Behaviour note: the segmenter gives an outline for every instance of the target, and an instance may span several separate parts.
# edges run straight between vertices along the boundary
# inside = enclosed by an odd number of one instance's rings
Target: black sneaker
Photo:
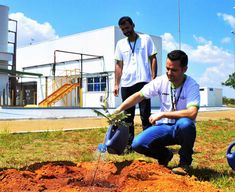
[[[173,153],[170,151],[169,150],[168,156],[163,159],[159,159],[158,162],[159,164],[164,166],[167,167],[169,162],[170,162],[173,157]]]
[[[127,145],[125,149],[124,150],[123,155],[126,155],[134,152],[134,151],[131,146],[132,145]]]

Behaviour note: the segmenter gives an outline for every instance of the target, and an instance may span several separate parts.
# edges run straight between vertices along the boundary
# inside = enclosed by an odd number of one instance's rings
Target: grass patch
[[[0,169],[13,168],[21,168],[37,162],[60,161],[71,161],[76,163],[83,161],[93,161],[97,159],[98,153],[96,150],[98,144],[103,142],[107,128],[99,128],[101,129],[96,129],[76,131],[58,131],[54,132],[32,133],[11,134],[6,131],[0,133]],[[226,119],[203,121],[197,123],[197,137],[194,149],[195,152],[194,157],[192,174],[202,181],[209,181],[219,188],[226,192],[235,191],[235,173],[228,165],[226,157],[226,152],[230,143],[234,141],[235,135],[235,121],[226,118]],[[117,162],[134,160],[138,159],[155,162],[155,160],[136,153],[123,156],[119,156],[107,154],[103,154],[101,158]],[[175,155],[172,162],[170,163],[170,167],[177,165],[179,156]],[[175,146],[171,149],[177,154],[180,146]],[[136,126],[136,133],[141,131],[140,124]]]
[[[197,123],[197,137],[194,149],[195,152],[193,166],[194,164],[194,168],[191,173],[196,176],[200,180],[204,181],[208,181],[212,183],[226,192],[235,191],[235,181],[234,179],[235,173],[229,166],[227,162],[226,155],[227,149],[231,142],[233,142],[235,138],[235,121],[228,119],[221,120],[212,120],[200,122]]]

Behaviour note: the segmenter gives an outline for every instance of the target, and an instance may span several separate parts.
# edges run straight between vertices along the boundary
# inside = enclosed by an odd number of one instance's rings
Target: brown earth
[[[77,164],[70,162],[52,162],[40,163],[21,169],[23,170],[10,169],[0,172],[0,192],[23,192],[27,191],[34,192],[109,192],[188,192],[190,191],[195,192],[218,192],[220,191],[207,182],[199,182],[194,177],[174,175],[169,169],[160,166],[156,163],[148,163],[139,161],[129,162],[127,161],[119,163],[103,162],[101,160],[97,168],[97,162],[85,162]],[[96,175],[94,174],[97,169]]]
[[[94,162],[82,162],[78,164],[71,162],[50,162],[36,163],[30,166],[25,167],[19,170],[17,169],[8,169],[0,171],[0,192],[24,192],[28,191],[33,192],[104,192],[174,192],[217,192],[221,191],[217,189],[209,183],[197,181],[195,177],[175,175],[168,169],[161,166],[156,163],[149,163],[141,161],[137,161],[131,162],[127,161],[118,163],[100,161],[100,163]],[[97,118],[93,119],[78,119],[44,120],[4,121],[0,121],[0,127],[11,132],[28,131],[36,131],[39,126],[41,130],[55,130],[69,128],[85,128],[105,126],[107,125],[105,120],[101,118]],[[223,111],[221,112],[205,112],[199,113],[198,120],[218,119],[222,119],[226,118],[235,119],[235,111]],[[137,124],[140,121],[136,119]]]

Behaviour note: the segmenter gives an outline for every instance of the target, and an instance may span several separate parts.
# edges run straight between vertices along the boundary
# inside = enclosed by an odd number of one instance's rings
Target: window
[[[100,76],[102,77],[93,77],[87,78],[87,87],[88,91],[92,92],[93,91],[105,91],[106,87],[106,78],[108,77],[104,76]]]

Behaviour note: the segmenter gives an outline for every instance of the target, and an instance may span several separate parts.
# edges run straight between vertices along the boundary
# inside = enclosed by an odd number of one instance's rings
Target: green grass
[[[193,164],[195,165],[192,173],[201,180],[208,181],[212,183],[223,190],[227,192],[235,191],[235,173],[229,166],[227,162],[226,155],[227,149],[230,144],[235,140],[235,121],[231,120],[227,118],[226,119],[216,120],[218,121],[211,120],[203,122],[197,122],[197,140],[195,144],[195,149],[194,160]]]
[[[103,142],[107,128],[101,128],[99,129],[77,131],[33,133],[11,134],[5,131],[5,132],[0,133],[0,169],[15,168],[20,168],[31,165],[37,162],[60,161],[71,161],[76,163],[83,161],[93,161],[97,159],[98,153],[96,150],[98,144]],[[226,117],[226,119],[197,122],[197,137],[194,149],[195,153],[194,155],[193,168],[190,174],[196,176],[201,181],[208,181],[220,189],[226,192],[235,191],[235,173],[228,165],[226,157],[226,152],[229,145],[235,138],[235,122]],[[136,159],[142,159],[154,162],[154,159],[148,158],[136,153],[123,156],[119,156],[107,154],[102,155],[102,158],[106,160],[118,161],[118,162],[126,160],[130,161]],[[177,154],[179,146],[171,147],[176,154],[170,164],[170,167],[177,165],[179,158]],[[140,132],[141,128],[137,124],[136,133]]]

